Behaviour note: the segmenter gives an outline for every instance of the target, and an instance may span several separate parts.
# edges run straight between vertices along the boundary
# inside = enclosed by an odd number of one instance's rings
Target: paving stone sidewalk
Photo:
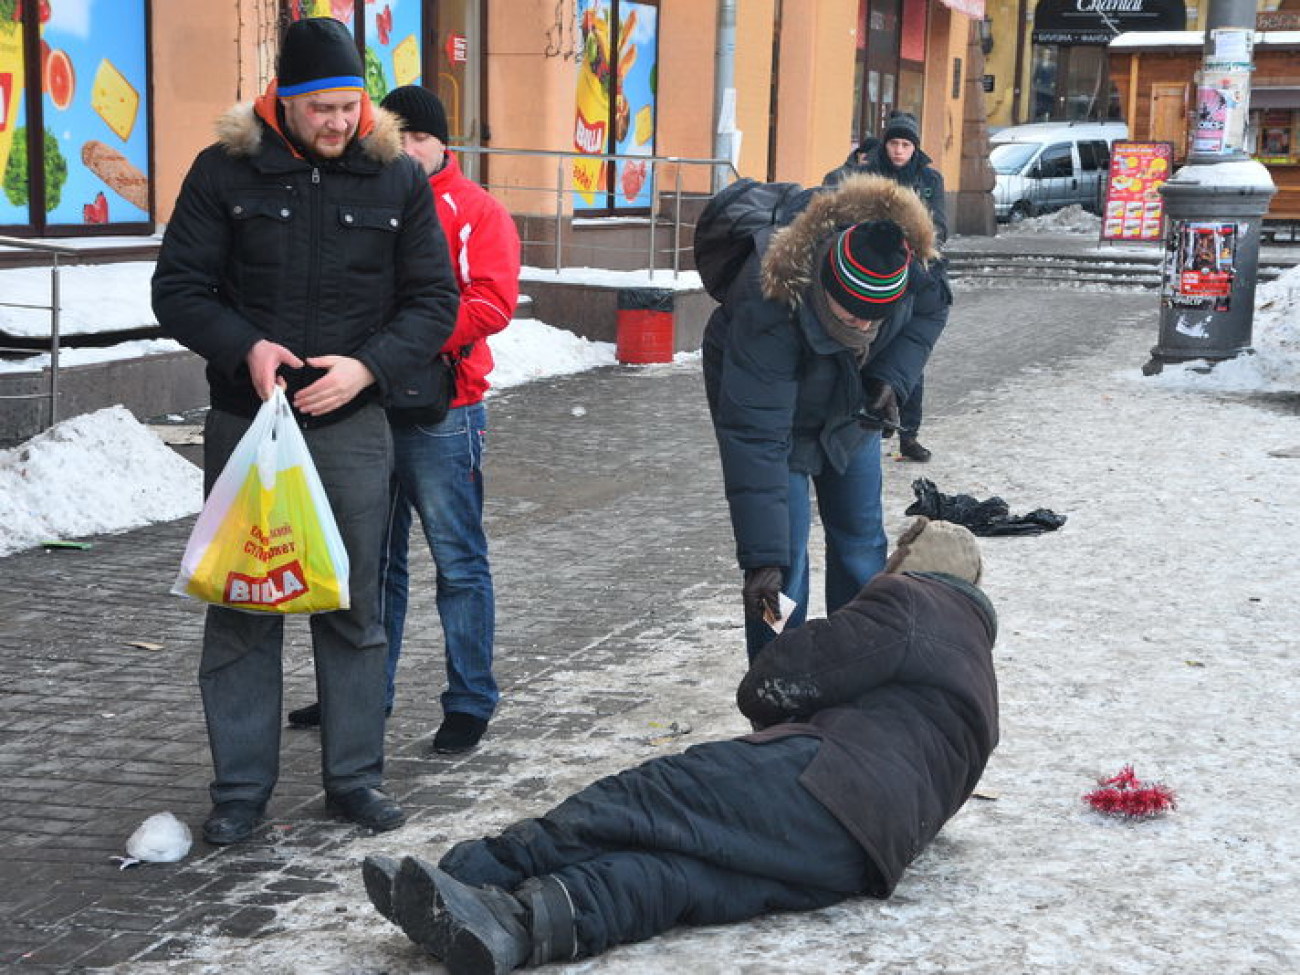
[[[266,824],[251,843],[219,850],[197,840],[189,858],[174,867],[119,871],[111,860],[144,816],[168,808],[197,830],[207,812],[208,753],[196,681],[203,607],[167,594],[191,523],[188,519],[97,539],[88,551],[27,551],[0,560],[0,764],[7,788],[0,793],[0,970],[59,972],[180,958],[207,934],[255,937],[274,929],[277,912],[301,898],[329,895],[337,881],[314,864],[344,855],[360,832],[326,815],[319,780],[317,735],[285,730],[281,776]],[[468,806],[476,778],[506,778],[513,750],[489,747],[493,740],[526,749],[601,733],[602,718],[644,705],[658,688],[629,686],[614,677],[630,641],[609,638],[628,625],[671,629],[692,618],[698,603],[734,593],[739,580],[697,364],[641,368],[610,368],[509,390],[493,399],[489,462],[489,532],[498,591],[498,669],[504,692],[520,699],[556,670],[608,672],[581,701],[564,708],[503,708],[485,747],[467,758],[426,757],[428,737],[439,717],[436,696],[406,686],[389,727],[387,784],[414,820],[433,820]],[[926,384],[929,410],[952,408],[966,393],[1096,340],[1070,322],[1114,323],[1151,303],[1141,296],[1057,295],[1052,319],[1024,327],[1042,308],[1042,295],[967,295]],[[285,656],[286,709],[315,697],[305,625],[290,623]],[[440,685],[440,632],[428,624],[407,641],[402,672],[419,671],[421,688]],[[411,620],[435,620],[428,557],[415,560]],[[742,652],[739,629],[720,634]],[[439,788],[426,785],[432,768]]]

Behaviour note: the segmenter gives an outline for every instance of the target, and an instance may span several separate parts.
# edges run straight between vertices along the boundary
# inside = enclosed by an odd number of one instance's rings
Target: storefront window
[[[582,46],[577,68],[573,143],[575,151],[586,155],[619,154],[648,157],[654,155],[656,127],[658,31],[658,3],[627,0],[578,0],[577,10]],[[648,209],[652,204],[648,162],[638,159],[617,160],[612,166],[597,160],[577,159],[571,167],[575,211],[606,212]]]
[[[900,46],[903,34],[901,11],[903,0],[860,0],[859,11],[856,82],[855,87],[856,102],[854,144],[867,137],[880,135],[890,112],[900,107],[900,97],[916,100],[914,78],[900,78]],[[923,61],[924,41],[924,22],[922,18],[920,41]],[[908,30],[911,48],[915,47],[915,30]],[[910,6],[914,0],[906,0]]]
[[[149,128],[145,0],[85,0],[78,4],[0,0],[0,169],[3,173],[3,192],[0,196],[0,225],[43,234],[86,233],[89,228],[135,231],[150,227]]]
[[[1297,141],[1297,127],[1300,123],[1300,108],[1268,108],[1252,112],[1250,130],[1254,138],[1254,146],[1249,151],[1261,162],[1273,165],[1283,165],[1300,163],[1300,145]]]

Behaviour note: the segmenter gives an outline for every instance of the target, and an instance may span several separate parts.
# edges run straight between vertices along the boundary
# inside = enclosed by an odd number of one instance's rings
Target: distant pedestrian
[[[878,176],[853,176],[831,191],[804,194],[805,208],[783,229],[760,241],[708,322],[703,341],[704,379],[719,450],[743,583],[747,650],[751,661],[775,633],[769,624],[780,617],[779,594],[783,592],[796,603],[788,622],[796,626],[805,618],[809,594],[808,546],[814,489],[827,542],[826,605],[830,613],[849,601],[884,565],[887,547],[882,515],[881,430],[897,427],[898,404],[908,396],[947,317],[947,292],[928,265],[936,258],[934,226],[920,198],[900,184]]]
[[[934,222],[938,244],[942,246],[948,235],[944,181],[942,175],[931,166],[931,158],[920,149],[919,125],[914,115],[896,110],[890,114],[882,140],[872,139],[862,145],[842,167],[827,174],[823,185],[835,186],[851,173],[869,173],[884,176],[914,190],[925,204]],[[922,374],[906,399],[900,403],[900,421],[899,452],[904,457],[921,463],[929,460],[932,452],[919,443],[918,433],[922,422],[924,378]],[[935,265],[944,272],[944,263],[941,258]]]
[[[828,619],[785,632],[758,657],[738,687],[739,707],[759,730],[742,738],[707,742],[596,781],[539,818],[516,822],[498,835],[459,843],[434,866],[417,858],[366,857],[362,872],[369,897],[379,911],[456,975],[477,975],[594,956],[618,944],[641,941],[678,926],[730,923],[774,912],[818,909],[857,895],[889,898],[906,869],[971,795],[998,740],[997,686],[991,651],[996,637],[996,613],[978,586],[981,564],[978,545],[967,529],[921,518],[905,532],[887,569]]]
[[[161,329],[206,358],[212,405],[205,424],[204,463],[208,491],[260,406],[278,384],[286,387],[339,526],[350,561],[351,608],[310,617],[321,725],[322,776],[329,806],[353,822],[379,831],[401,826],[405,817],[397,803],[382,792],[385,638],[379,615],[379,561],[392,458],[391,441],[380,398],[395,396],[452,331],[458,294],[427,186],[417,167],[402,155],[399,129],[391,115],[372,106],[364,91],[364,68],[351,32],[336,19],[312,18],[291,23],[285,34],[275,78],[253,105],[234,108],[218,123],[219,142],[200,153],[185,180],[164,238],[153,282],[153,303]],[[213,761],[212,810],[202,830],[209,843],[226,844],[245,840],[263,815],[279,775],[283,616],[208,607],[199,677]]]
[[[448,685],[441,698],[443,721],[432,741],[435,752],[460,753],[477,746],[500,700],[492,669],[495,625],[494,592],[483,520],[484,488],[482,463],[488,426],[484,396],[494,361],[486,339],[509,325],[517,302],[521,258],[519,234],[507,209],[478,184],[465,177],[447,145],[450,135],[445,107],[435,93],[412,84],[392,90],[380,104],[401,119],[403,148],[428,177],[462,296],[456,327],[440,351],[454,369],[454,392],[446,418],[431,421],[421,410],[389,409],[396,459],[380,574],[383,619],[388,639],[386,706],[390,714],[395,700],[395,677],[403,643],[409,588],[408,550],[413,508],[418,514],[436,568],[436,601],[443,634]],[[319,705],[313,704],[290,713],[289,723],[303,727],[319,723]]]

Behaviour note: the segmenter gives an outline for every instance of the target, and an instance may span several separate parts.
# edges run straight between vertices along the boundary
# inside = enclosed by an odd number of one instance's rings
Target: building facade
[[[661,160],[727,158],[742,176],[816,183],[864,136],[879,134],[890,111],[905,108],[921,119],[923,144],[956,193],[962,178],[969,81],[982,73],[974,28],[983,15],[983,0],[495,0],[235,0],[219,5],[150,0],[0,0],[0,233],[34,236],[151,234],[167,217],[193,155],[212,140],[213,121],[225,108],[258,95],[272,76],[279,34],[294,18],[331,15],[351,26],[365,59],[367,87],[376,99],[396,85],[418,83],[437,91],[447,105],[453,143],[464,147],[466,167],[490,182],[516,214],[553,212],[558,198],[568,217],[648,213],[670,181]],[[671,175],[673,189],[709,193],[716,168],[700,162]]]

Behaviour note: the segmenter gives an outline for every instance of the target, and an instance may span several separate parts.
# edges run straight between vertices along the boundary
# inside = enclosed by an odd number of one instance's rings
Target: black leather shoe
[[[406,820],[405,814],[397,803],[378,789],[363,787],[342,794],[327,796],[327,807],[358,825],[379,832],[395,829],[405,824]]]
[[[932,455],[931,451],[921,445],[917,439],[904,437],[900,439],[899,450],[901,456],[913,461],[922,463],[930,461]]]
[[[433,751],[442,754],[454,754],[466,752],[477,746],[488,725],[488,721],[465,713],[457,712],[450,712],[445,715],[444,720],[434,737],[432,744]]]
[[[311,728],[320,726],[321,714],[320,705],[317,701],[308,705],[289,712],[287,716],[288,726],[295,728]]]
[[[257,802],[235,800],[215,804],[203,826],[203,835],[206,841],[215,845],[228,845],[241,842],[249,838],[265,812],[265,805]]]

